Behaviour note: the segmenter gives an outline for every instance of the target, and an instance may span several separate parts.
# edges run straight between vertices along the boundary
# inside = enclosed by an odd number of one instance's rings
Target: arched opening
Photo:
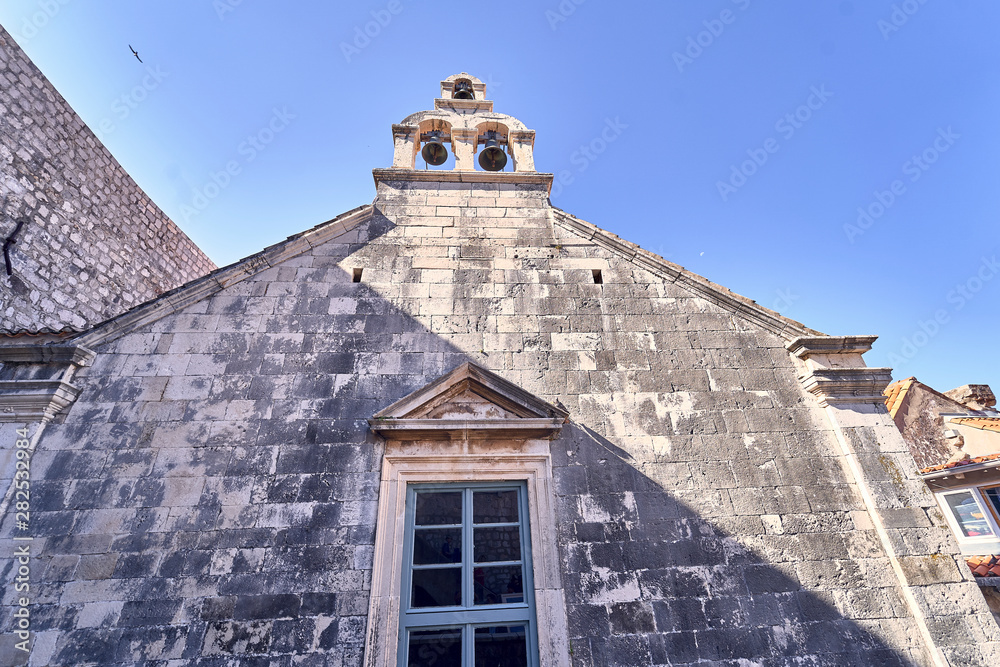
[[[414,168],[430,170],[451,170],[455,168],[455,155],[451,140],[451,124],[441,119],[430,119],[420,122],[418,136],[418,147],[416,154]]]
[[[471,81],[467,79],[459,79],[454,82],[452,92],[452,98],[462,100],[471,100],[475,99],[474,89]]]
[[[479,171],[497,172],[502,171],[513,171],[514,167],[512,156],[509,146],[509,128],[505,125],[495,122],[487,122],[477,126],[476,152],[475,169]]]

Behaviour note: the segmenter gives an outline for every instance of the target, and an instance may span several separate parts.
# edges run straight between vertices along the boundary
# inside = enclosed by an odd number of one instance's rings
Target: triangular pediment
[[[373,430],[388,438],[411,439],[449,435],[513,437],[553,437],[569,417],[567,411],[546,402],[527,391],[478,365],[468,362],[410,394],[377,413],[369,421]]]

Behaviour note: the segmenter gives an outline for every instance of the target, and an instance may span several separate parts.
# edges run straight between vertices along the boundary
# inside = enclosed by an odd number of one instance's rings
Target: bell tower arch
[[[493,101],[486,99],[486,85],[480,79],[463,72],[441,81],[441,97],[434,100],[434,109],[415,113],[392,127],[394,150],[392,170],[417,170],[421,160],[432,166],[443,164],[447,159],[447,151],[455,155],[454,171],[461,172],[485,171],[495,172],[535,173],[533,153],[535,132],[511,116],[494,112]]]

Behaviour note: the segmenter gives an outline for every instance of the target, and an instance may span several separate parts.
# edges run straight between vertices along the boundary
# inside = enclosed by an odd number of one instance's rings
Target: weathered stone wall
[[[98,357],[74,380],[84,391],[63,423],[49,425],[35,453],[34,515],[38,602],[33,611],[36,664],[123,665],[145,660],[178,660],[177,664],[222,665],[238,654],[241,665],[360,665],[368,605],[382,446],[365,419],[469,359],[569,412],[571,421],[552,445],[559,545],[573,665],[856,665],[931,664],[897,578],[845,465],[824,412],[801,388],[782,339],[555,222],[542,185],[382,182],[373,218],[359,227],[97,348]],[[937,615],[932,633],[955,664],[989,664],[977,645],[996,640],[997,630],[967,570],[956,567],[953,543],[929,498],[892,515],[900,547],[941,552],[938,568],[925,573],[927,604]],[[887,478],[909,457],[903,448],[882,455]],[[953,585],[968,600],[940,599],[938,585]],[[11,535],[10,515],[0,535]]]
[[[13,233],[19,220],[26,221],[10,251],[13,275],[0,268],[0,330],[82,328],[93,325],[214,269],[214,264],[150,200],[6,32],[0,26],[0,244]]]
[[[903,403],[897,411],[894,420],[904,439],[907,443],[918,469],[945,463],[957,452],[945,436],[945,425],[940,413],[964,413],[969,410],[965,406],[914,381],[913,386],[908,390]]]

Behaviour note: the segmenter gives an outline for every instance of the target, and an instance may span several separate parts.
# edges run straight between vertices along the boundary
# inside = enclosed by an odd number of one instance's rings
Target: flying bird
[[[142,63],[143,62],[139,56],[139,55],[136,50],[131,47],[131,45],[129,45],[129,47],[133,54],[140,63]]]

